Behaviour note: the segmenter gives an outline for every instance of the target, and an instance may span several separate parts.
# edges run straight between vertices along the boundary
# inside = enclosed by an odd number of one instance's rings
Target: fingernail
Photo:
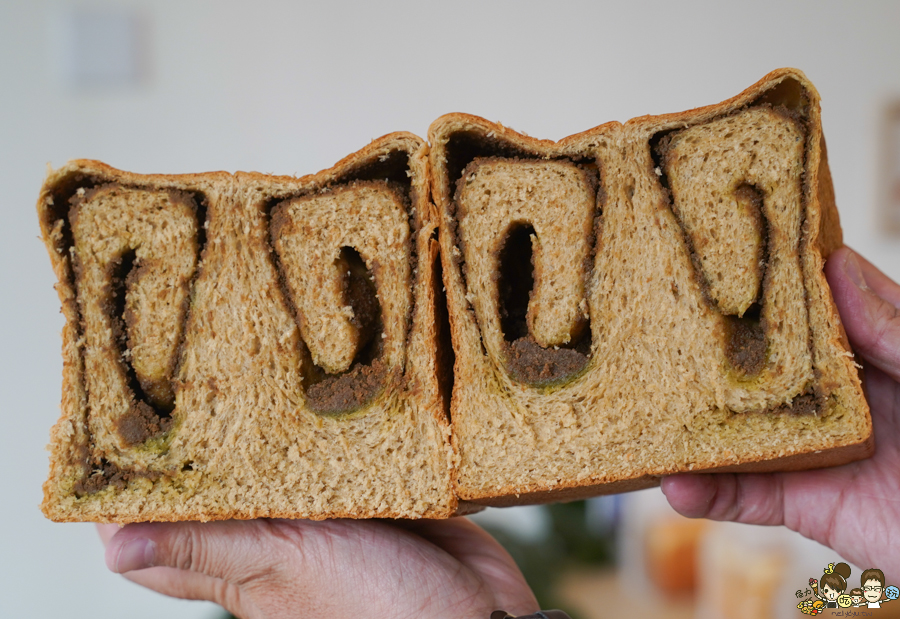
[[[154,565],[156,544],[151,540],[144,538],[136,538],[125,543],[119,550],[115,565],[115,571],[118,573],[123,573],[134,570],[143,569]]]
[[[861,290],[868,291],[869,289],[866,282],[860,265],[855,253],[850,252],[845,261],[845,271],[852,282]]]

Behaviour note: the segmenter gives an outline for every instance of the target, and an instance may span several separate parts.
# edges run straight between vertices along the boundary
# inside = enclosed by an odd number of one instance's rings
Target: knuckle
[[[197,555],[200,551],[202,545],[197,535],[194,531],[194,527],[187,527],[179,531],[179,534],[173,537],[170,550],[172,558],[171,566],[181,570],[194,571],[199,571],[197,567],[199,563]]]
[[[233,612],[238,612],[238,609],[243,609],[245,605],[242,600],[244,596],[240,586],[222,579],[217,579],[214,584],[216,599],[221,601],[221,605]]]

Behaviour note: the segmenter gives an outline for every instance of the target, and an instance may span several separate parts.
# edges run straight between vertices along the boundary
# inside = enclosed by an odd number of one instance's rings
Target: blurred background
[[[251,170],[280,174],[305,174],[323,169],[384,133],[404,129],[425,137],[429,123],[443,113],[464,110],[539,137],[557,139],[608,121],[703,106],[733,96],[774,68],[790,65],[804,70],[822,94],[824,126],[845,239],[896,280],[900,275],[900,2],[845,2],[553,2],[247,2],[180,0],[63,2],[4,0],[0,5],[0,401],[3,424],[0,475],[0,617],[159,617],[211,619],[223,613],[211,604],[165,599],[107,572],[93,526],[50,524],[37,510],[48,463],[43,447],[59,411],[61,314],[33,206],[48,164],[57,168],[71,158],[95,158],[125,170],[148,173]],[[545,606],[562,606],[578,617],[797,617],[797,592],[828,563],[841,560],[832,552],[784,530],[687,521],[674,516],[657,490],[560,506],[488,510],[476,518],[500,537],[523,567]]]

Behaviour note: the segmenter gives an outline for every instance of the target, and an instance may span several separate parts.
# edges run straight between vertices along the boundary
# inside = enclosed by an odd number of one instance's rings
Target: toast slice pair
[[[75,161],[48,176],[37,206],[65,315],[62,417],[52,431],[50,480],[45,484],[44,514],[55,520],[130,521],[272,517],[438,518],[485,506],[567,500],[652,486],[665,474],[704,470],[773,471],[829,466],[871,455],[871,423],[858,374],[822,271],[825,258],[842,243],[821,128],[818,94],[801,72],[779,69],[731,100],[684,113],[607,124],[557,142],[534,139],[476,117],[451,113],[431,125],[428,145],[411,134],[390,134],[319,174],[299,179],[256,174],[134,175],[91,161]]]

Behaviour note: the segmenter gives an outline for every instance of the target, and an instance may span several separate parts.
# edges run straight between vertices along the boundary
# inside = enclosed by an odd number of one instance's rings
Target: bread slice
[[[829,466],[869,456],[873,448],[871,423],[860,379],[822,271],[825,257],[842,244],[815,90],[800,71],[777,70],[732,100],[683,113],[607,124],[557,142],[534,139],[476,117],[453,113],[436,121],[428,132],[433,150],[410,134],[387,135],[321,173],[300,179],[256,174],[135,175],[91,161],[75,161],[48,176],[37,206],[65,315],[62,417],[52,431],[50,478],[44,486],[43,512],[53,520],[130,521],[272,517],[445,517],[487,505],[567,500],[655,485],[663,474],[704,470],[773,471]]]
[[[453,443],[459,454],[458,497],[483,504],[504,505],[574,499],[656,485],[661,475],[700,470],[771,471],[830,466],[869,456],[873,449],[870,418],[858,374],[823,273],[824,259],[842,243],[821,128],[818,93],[801,72],[788,69],[773,72],[735,98],[707,108],[604,125],[556,143],[534,139],[476,117],[453,113],[436,120],[429,130],[435,202],[439,208],[443,271],[456,358],[451,410]]]
[[[271,517],[310,518],[447,517],[458,509],[451,483],[455,466],[446,413],[449,372],[436,329],[440,273],[434,209],[430,201],[426,144],[408,133],[385,136],[318,175],[300,178],[218,173],[177,176],[129,174],[92,161],[75,161],[49,175],[37,203],[41,225],[56,275],[65,318],[62,416],[52,432],[50,477],[44,487],[43,511],[52,520],[114,522]]]

